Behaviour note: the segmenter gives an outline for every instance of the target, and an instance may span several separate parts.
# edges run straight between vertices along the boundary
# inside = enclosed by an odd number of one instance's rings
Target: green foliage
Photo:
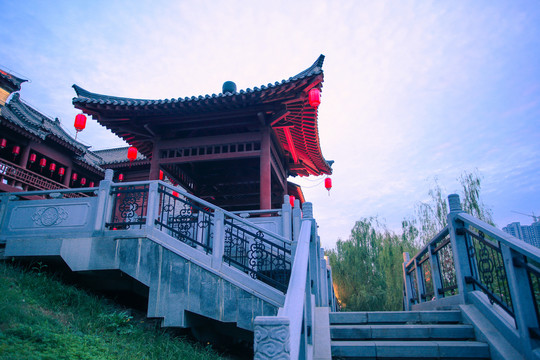
[[[342,308],[349,311],[362,310],[402,310],[401,262],[403,252],[415,250],[413,245],[405,239],[390,232],[374,218],[364,218],[356,223],[347,241],[338,240],[335,250],[331,250],[327,252],[332,269],[334,282]]]
[[[45,272],[43,264],[34,264],[26,268],[20,268],[12,264],[0,262],[0,332],[0,360],[16,359],[23,360],[83,359],[87,360],[148,359],[216,359],[220,358],[213,350],[189,343],[180,338],[169,336],[167,332],[146,326],[145,320],[137,321],[126,311],[82,290],[64,284]]]
[[[445,191],[440,186],[436,178],[435,178],[433,186],[428,192],[429,200],[425,202],[419,202],[416,207],[414,216],[404,219],[402,223],[402,233],[407,235],[409,239],[423,245],[430,241],[433,237],[447,225],[448,204]],[[463,172],[458,180],[461,186],[460,200],[461,200],[462,209],[473,216],[490,224],[494,225],[492,218],[492,211],[481,201],[481,176],[477,170],[473,172]]]

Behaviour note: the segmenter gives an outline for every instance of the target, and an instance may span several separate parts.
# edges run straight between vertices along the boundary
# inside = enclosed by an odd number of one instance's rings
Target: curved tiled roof
[[[100,157],[100,165],[105,165],[121,163],[127,163],[128,161],[127,156],[129,147],[125,146],[127,147],[111,148],[112,149],[95,150],[92,152],[96,155]],[[137,158],[133,161],[144,161],[148,159],[145,156],[139,152],[137,152]]]
[[[19,93],[15,93],[7,104],[0,108],[0,122],[15,129],[20,133],[26,136],[34,136],[42,140],[50,139],[71,151],[75,154],[75,159],[82,163],[99,172],[104,172],[99,166],[101,160],[89,150],[89,146],[85,146],[74,139],[63,129],[58,118],[53,120],[44,115],[21,100]]]
[[[17,77],[0,69],[0,79],[1,83],[5,86],[12,92],[18,91],[21,89],[21,85],[23,82],[27,82],[27,80]]]
[[[257,108],[272,113],[283,111],[287,113],[286,121],[289,125],[290,138],[281,127],[273,128],[284,151],[297,154],[297,162],[290,170],[293,175],[311,175],[331,174],[332,170],[329,163],[325,160],[320,149],[317,120],[317,111],[308,104],[307,93],[313,87],[322,88],[323,76],[322,66],[325,57],[321,55],[310,67],[296,75],[282,81],[234,92],[155,100],[130,98],[104,95],[90,92],[76,85],[72,85],[78,95],[72,100],[75,107],[92,116],[101,124],[134,146],[147,157],[151,156],[153,146],[150,138],[154,136],[153,132],[139,123],[135,124],[131,119],[149,118],[147,125],[154,126],[165,126],[160,119],[165,117],[178,119],[201,116],[203,114],[236,111],[245,111]],[[205,125],[201,122],[201,129]]]
[[[307,69],[296,75],[280,82],[270,83],[259,87],[249,88],[232,93],[229,92],[209,95],[210,94],[196,96],[154,100],[148,99],[140,99],[112,96],[94,93],[88,91],[75,84],[72,86],[78,96],[72,100],[74,105],[81,104],[92,104],[135,107],[154,105],[162,105],[186,103],[203,101],[213,99],[228,98],[240,95],[245,95],[257,93],[284,86],[298,80],[301,80],[314,75],[322,74],[322,65],[324,61],[324,55],[321,55],[313,65]]]

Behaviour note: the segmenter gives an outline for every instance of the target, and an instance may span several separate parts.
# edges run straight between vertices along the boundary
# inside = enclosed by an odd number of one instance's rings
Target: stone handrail
[[[448,226],[435,237],[415,256],[411,260],[405,252],[403,266],[405,291],[404,298],[404,306],[406,310],[434,309],[443,306],[463,304],[475,304],[484,314],[524,357],[532,358],[535,340],[540,334],[539,326],[540,284],[540,249],[516,238],[462,211],[458,195],[452,194],[449,198],[450,211],[448,215]],[[444,291],[443,281],[453,279],[455,284],[451,293]],[[434,291],[433,299],[420,295],[428,293],[430,286]]]
[[[312,320],[311,292],[307,284],[309,280],[309,252],[312,221],[303,221],[301,227],[289,285],[285,300],[284,306],[278,310],[276,317],[267,316],[255,318],[255,342],[254,347],[255,359],[269,359],[273,358],[288,359],[299,359],[303,340],[304,344],[304,351],[308,351],[308,337],[312,334],[306,334],[312,330],[302,331],[302,325],[311,327]]]

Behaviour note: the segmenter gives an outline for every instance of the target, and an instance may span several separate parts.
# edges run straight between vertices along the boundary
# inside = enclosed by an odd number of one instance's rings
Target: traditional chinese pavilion
[[[323,81],[322,67],[324,59],[322,54],[313,65],[295,76],[283,81],[238,91],[234,82],[225,82],[222,93],[217,94],[158,100],[137,99],[96,94],[73,84],[77,96],[73,100],[74,106],[92,117],[139,151],[138,157],[131,162],[127,160],[128,147],[95,152],[103,159],[102,166],[115,169],[118,177],[121,173],[124,181],[153,180],[165,177],[197,196],[228,210],[267,209],[280,207],[286,193],[304,200],[299,187],[286,181],[289,176],[301,176],[331,174],[331,162],[325,160],[320,149],[317,122],[317,108]]]

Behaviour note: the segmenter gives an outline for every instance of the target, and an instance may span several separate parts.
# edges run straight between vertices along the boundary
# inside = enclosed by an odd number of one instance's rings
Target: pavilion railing
[[[481,296],[476,295],[479,290],[491,305],[485,310],[493,313],[492,319],[509,319],[499,323],[514,329],[506,334],[520,334],[515,340],[520,351],[527,356],[531,351],[531,337],[540,338],[540,249],[516,238],[462,211],[458,195],[449,195],[450,212],[448,218],[448,225],[410,260],[405,252],[403,265],[405,290],[404,305],[406,310],[422,308],[422,303],[436,303],[451,295],[460,295],[465,303],[483,304]],[[498,315],[503,313],[507,316]]]
[[[146,182],[110,183],[110,200],[111,206],[109,219],[105,224],[106,229],[113,230],[141,229],[148,226],[152,226],[186,244],[207,254],[211,254],[224,263],[241,271],[281,291],[286,292],[291,270],[291,241],[286,238],[265,229],[233,213],[227,211],[192,195],[181,189],[160,181]]]
[[[64,185],[20,166],[12,163],[4,159],[0,159],[0,181],[5,178],[24,184],[39,190],[67,189],[68,187]]]

